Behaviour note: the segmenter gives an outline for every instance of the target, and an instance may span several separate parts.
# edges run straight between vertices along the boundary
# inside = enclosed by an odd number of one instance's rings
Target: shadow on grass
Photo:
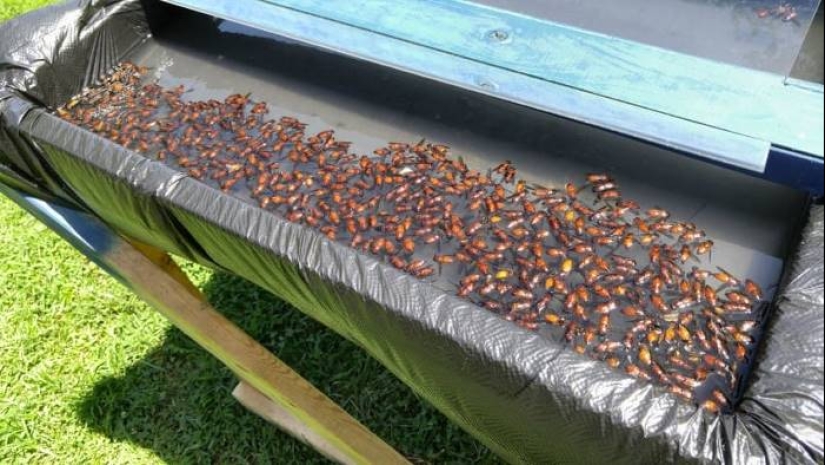
[[[123,376],[109,378],[99,383],[77,406],[79,416],[90,428],[116,441],[127,441],[152,450],[167,463],[323,463],[313,451],[242,408],[230,395],[237,382],[231,372],[177,329],[168,332],[162,345],[130,367]],[[415,461],[439,463],[488,463],[497,461],[490,452],[415,395],[390,373],[360,349],[261,289],[239,278],[216,272],[204,288],[208,300],[222,313],[250,334],[386,441]]]

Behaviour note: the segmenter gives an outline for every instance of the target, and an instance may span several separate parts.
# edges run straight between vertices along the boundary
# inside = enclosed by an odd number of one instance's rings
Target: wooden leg
[[[75,247],[112,274],[160,312],[185,333],[226,365],[248,386],[241,389],[239,399],[270,417],[280,416],[286,430],[318,448],[320,452],[332,459],[346,464],[407,464],[407,460],[247,334],[211,307],[200,292],[166,253],[150,246],[123,239],[97,219],[84,213],[54,205],[23,195],[0,184],[0,190],[54,230]],[[266,406],[262,399],[273,401]]]
[[[108,254],[116,268],[136,287],[136,291],[183,331],[235,372],[237,376],[265,398],[276,402],[283,417],[288,418],[297,426],[287,430],[296,434],[298,438],[324,447],[320,452],[342,463],[366,463],[383,464],[408,463],[403,457],[256,341],[212,308],[168,255],[148,246],[125,241]]]
[[[278,427],[285,432],[311,446],[318,452],[333,461],[341,463],[349,463],[349,459],[327,440],[309,428],[297,418],[284,406],[270,399],[253,387],[245,382],[241,381],[234,390],[232,394],[244,407]]]

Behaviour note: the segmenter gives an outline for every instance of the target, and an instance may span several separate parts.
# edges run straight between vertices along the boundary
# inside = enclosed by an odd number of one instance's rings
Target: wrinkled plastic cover
[[[128,0],[111,2],[76,2],[50,8],[0,26],[0,182],[38,187],[44,195],[57,195],[92,212],[123,233],[201,263],[223,268],[258,284],[365,349],[424,398],[508,461],[534,463],[658,463],[662,462],[815,463],[823,462],[823,224],[823,207],[815,207],[752,376],[752,382],[735,414],[715,416],[678,400],[660,388],[627,377],[536,334],[519,329],[512,324],[361,253],[221,192],[59,119],[41,107],[57,105],[95,78],[106,67],[89,63],[114,64],[149,32],[146,9],[156,7],[151,1]]]

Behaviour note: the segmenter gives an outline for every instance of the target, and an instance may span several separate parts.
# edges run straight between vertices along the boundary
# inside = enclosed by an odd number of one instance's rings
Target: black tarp
[[[0,181],[53,196],[92,212],[121,232],[184,257],[230,271],[260,285],[363,348],[423,397],[508,461],[530,463],[658,463],[662,462],[823,463],[823,223],[823,207],[815,207],[782,291],[747,392],[733,414],[716,416],[680,401],[656,386],[639,382],[566,349],[557,342],[523,330],[468,303],[398,271],[375,258],[354,251],[300,225],[293,224],[61,120],[49,112],[88,85],[146,38],[153,23],[174,12],[150,1],[75,1],[36,12],[0,26]]]

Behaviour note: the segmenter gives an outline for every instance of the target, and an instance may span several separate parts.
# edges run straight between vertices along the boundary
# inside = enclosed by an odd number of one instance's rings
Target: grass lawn
[[[322,462],[315,453],[240,407],[229,395],[236,382],[231,373],[158,315],[35,220],[0,195],[0,459],[0,463],[307,463]],[[238,279],[187,263],[183,266],[215,306],[405,455],[424,462],[443,463],[496,462],[491,453],[419,398],[361,350],[255,286]],[[50,2],[41,0],[0,0],[0,21]]]

